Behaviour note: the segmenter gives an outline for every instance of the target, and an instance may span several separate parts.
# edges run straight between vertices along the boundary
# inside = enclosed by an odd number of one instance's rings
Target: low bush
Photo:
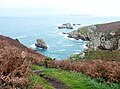
[[[86,60],[77,62],[74,61],[70,61],[58,60],[53,61],[55,60],[53,60],[48,63],[48,67],[60,68],[61,69],[66,70],[70,70],[78,72],[81,72],[91,76],[91,77],[96,78],[101,78],[106,79],[104,80],[108,82],[106,83],[115,82],[120,82],[120,62],[112,61],[101,60],[85,61]]]
[[[56,60],[50,57],[49,57],[45,59],[44,63],[45,67],[49,67],[48,66],[49,61],[54,60]]]
[[[30,64],[28,58],[27,58],[25,54],[24,56],[24,52],[21,52],[23,51],[19,49],[6,43],[5,41],[4,44],[5,42],[4,46],[3,44],[4,43],[0,41],[0,88],[4,89],[5,87],[5,89],[18,88],[25,88],[29,85],[30,69]]]

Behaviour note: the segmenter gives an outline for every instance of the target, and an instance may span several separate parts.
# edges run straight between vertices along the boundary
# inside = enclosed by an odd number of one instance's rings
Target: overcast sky
[[[67,15],[65,14],[70,15],[91,15],[108,16],[120,16],[120,0],[0,0],[0,15],[9,16],[20,15],[18,16],[25,15],[35,16],[44,15],[49,15],[47,14],[54,15],[60,15],[58,14]]]

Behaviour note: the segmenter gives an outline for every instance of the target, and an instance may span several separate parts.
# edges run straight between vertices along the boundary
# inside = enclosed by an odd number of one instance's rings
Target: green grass
[[[109,51],[105,50],[107,51],[89,51],[89,52],[85,54],[84,60],[100,60],[98,59],[105,60],[109,60],[120,61],[120,51]],[[84,59],[81,59],[80,54],[75,54],[73,55],[69,58],[67,59],[74,60],[78,60],[79,61]]]
[[[107,85],[105,82],[101,83],[98,83],[96,80],[92,79],[89,77],[83,74],[79,73],[72,72],[60,70],[51,68],[52,69],[46,69],[45,73],[52,76],[53,74],[54,76],[55,77],[61,80],[67,85],[70,87],[72,88],[70,89],[119,89],[120,87],[120,85],[116,84]]]
[[[120,61],[119,58],[120,60],[120,51],[89,51],[87,54],[86,52],[85,59],[90,60],[98,59],[107,60],[113,60]]]
[[[33,64],[31,64],[31,70],[41,70],[41,67],[37,65]]]
[[[73,55],[72,55],[68,58],[65,60],[79,60],[79,61],[83,59],[80,57],[80,54],[75,54]]]
[[[118,84],[112,83],[114,84],[107,85],[107,83],[102,79],[96,78],[98,79],[92,79],[92,78],[87,76],[83,74],[70,71],[66,71],[58,69],[52,68],[48,68],[40,67],[36,65],[34,65],[35,68],[39,68],[38,67],[43,70],[44,70],[44,74],[55,77],[62,81],[68,86],[72,89],[120,89],[120,85]],[[46,82],[45,84],[47,84]]]
[[[31,88],[32,85],[36,83],[40,85],[43,85],[41,86],[45,89],[55,89],[47,82],[46,81],[46,80],[37,75],[33,73],[31,73],[30,78],[30,84],[31,86],[30,85],[28,89],[32,89]]]
[[[77,30],[77,32],[81,33],[81,34],[86,36],[89,31],[88,28],[88,26],[84,26],[86,27],[82,27]]]
[[[38,75],[34,74],[36,73],[30,72],[30,86],[29,84],[28,89],[32,89],[32,86],[35,84],[39,84],[40,85],[45,89],[54,89],[46,80]],[[37,65],[32,64],[31,66],[31,70],[41,70],[43,68]]]

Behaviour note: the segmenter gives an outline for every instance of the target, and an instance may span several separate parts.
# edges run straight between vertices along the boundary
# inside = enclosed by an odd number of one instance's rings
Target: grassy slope
[[[53,76],[61,80],[68,86],[72,89],[119,89],[120,87],[120,85],[118,84],[112,84],[108,85],[103,81],[105,80],[99,79],[92,79],[89,77],[83,74],[79,73],[72,72],[68,71],[65,71],[53,68],[48,68],[40,67],[36,65],[34,65],[33,64],[32,69],[42,69],[44,70],[44,74],[51,76]],[[38,76],[36,78],[37,81],[39,78],[39,82],[43,82],[42,83],[39,83],[43,85],[45,89],[52,89],[52,88],[48,88],[48,86],[50,87],[50,84],[46,83],[46,81]],[[33,78],[32,80],[34,80]]]
[[[111,60],[120,61],[120,51],[90,51],[85,55],[85,59],[90,60],[98,59],[107,60]]]
[[[54,89],[47,81],[38,75],[34,74],[36,73],[31,72],[30,77],[30,87],[29,85],[28,89],[32,89],[32,87],[35,83],[41,85],[43,85],[41,86],[45,89]],[[41,70],[41,67],[36,65],[32,65],[31,68],[31,70]]]
[[[85,54],[85,58],[83,59],[81,59],[80,55],[78,54],[73,55],[69,58],[67,59],[77,60],[99,60],[100,59],[105,60],[109,60],[120,61],[120,51],[110,51],[107,50],[103,51],[89,51],[89,52]]]
[[[89,33],[88,26],[84,26],[86,27],[82,27],[76,30],[77,32],[83,34],[81,35],[87,36],[87,33]]]
[[[31,85],[35,84],[35,83],[40,85],[45,89],[55,89],[47,82],[46,81],[46,80],[33,73],[31,73],[31,79],[30,84]],[[32,88],[31,87],[30,85],[29,87],[28,89]]]

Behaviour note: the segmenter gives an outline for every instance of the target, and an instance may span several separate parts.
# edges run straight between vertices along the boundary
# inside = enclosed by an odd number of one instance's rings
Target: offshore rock
[[[44,40],[42,39],[37,39],[36,41],[38,42],[34,45],[37,47],[44,48],[42,49],[47,49],[48,48]]]
[[[69,23],[64,23],[66,24],[62,24],[62,26],[59,26],[58,29],[73,29],[73,26]]]

